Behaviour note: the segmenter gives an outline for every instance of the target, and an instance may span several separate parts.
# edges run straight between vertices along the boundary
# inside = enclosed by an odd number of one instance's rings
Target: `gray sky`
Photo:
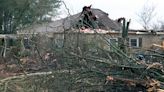
[[[71,14],[75,14],[79,12],[81,12],[83,6],[87,6],[91,4],[92,4],[92,8],[98,8],[109,14],[109,17],[112,19],[116,19],[120,17],[124,17],[131,20],[130,28],[137,29],[142,29],[142,26],[137,22],[138,20],[137,16],[137,12],[141,11],[141,10],[145,3],[147,3],[156,7],[155,12],[156,10],[156,18],[153,19],[155,20],[159,20],[164,19],[164,10],[163,12],[164,6],[164,0],[64,0],[64,1],[69,9]],[[63,17],[64,17],[68,14],[64,6],[62,6],[60,12],[62,16]]]

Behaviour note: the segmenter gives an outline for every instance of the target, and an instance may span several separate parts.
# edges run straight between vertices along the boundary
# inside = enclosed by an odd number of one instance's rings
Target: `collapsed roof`
[[[62,19],[47,23],[39,24],[33,26],[25,30],[26,33],[30,33],[28,32],[33,33],[31,32],[35,33],[40,32],[38,33],[42,32],[40,33],[49,32],[63,32],[65,30],[70,30],[71,28],[75,28],[76,23],[78,23],[78,22],[81,18],[80,14],[82,13],[77,13],[79,14],[72,15]],[[100,27],[98,28],[105,30],[113,30],[117,31],[121,30],[121,27],[118,22],[113,20],[108,17],[108,14],[99,9],[91,9],[94,14],[98,17],[97,20]]]
[[[116,31],[121,30],[121,27],[118,22],[117,24],[117,21],[115,21],[109,18],[107,13],[106,13],[99,9],[91,9],[94,14],[98,17],[97,20],[99,24],[101,29],[106,30],[115,30]],[[82,13],[78,13],[78,14],[73,15],[69,17],[59,20],[54,22],[54,24],[59,24],[60,22],[61,26],[63,22],[64,25],[63,27],[67,30],[70,29],[70,28],[75,26],[75,25],[81,18],[80,14]]]

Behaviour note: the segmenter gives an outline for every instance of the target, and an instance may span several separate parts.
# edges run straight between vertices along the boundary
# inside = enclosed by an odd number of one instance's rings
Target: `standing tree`
[[[15,33],[16,31],[17,30],[28,25],[29,25],[35,21],[36,22],[41,22],[46,21],[46,17],[44,17],[48,15],[52,16],[54,11],[57,11],[57,7],[58,9],[60,5],[60,0],[0,0],[0,29],[0,33],[7,34],[11,33]]]
[[[152,24],[152,26],[151,26],[153,30],[164,30],[164,21],[160,19],[161,20],[157,20],[157,22]]]
[[[143,27],[146,31],[147,30],[150,28],[151,24],[152,21],[156,14],[155,11],[155,6],[153,5],[149,5],[147,2],[143,7],[140,12],[137,13],[138,19],[139,17],[139,22]]]
[[[164,21],[160,21],[160,28],[158,29],[163,30],[164,30]]]

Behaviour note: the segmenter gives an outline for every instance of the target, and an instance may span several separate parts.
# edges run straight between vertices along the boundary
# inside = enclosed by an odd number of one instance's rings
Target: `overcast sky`
[[[98,8],[109,14],[109,18],[114,19],[116,19],[120,17],[124,17],[131,20],[130,28],[136,29],[140,29],[143,27],[136,21],[138,21],[137,14],[141,10],[145,3],[147,3],[156,7],[155,11],[156,13],[156,19],[153,20],[159,20],[164,19],[164,0],[64,0],[64,1],[69,9],[71,14],[75,14],[79,12],[81,12],[83,6],[87,6],[91,4],[92,4],[92,8]],[[60,11],[61,15],[67,15],[68,14],[64,6],[62,6]],[[61,16],[63,17],[65,16]]]

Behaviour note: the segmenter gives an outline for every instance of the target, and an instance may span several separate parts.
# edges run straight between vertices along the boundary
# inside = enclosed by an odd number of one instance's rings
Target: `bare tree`
[[[164,30],[164,21],[159,20],[161,21],[159,21],[158,19],[156,23],[152,23],[151,28],[154,30]]]
[[[164,30],[164,21],[160,21],[160,30]]]
[[[140,12],[137,13],[138,19],[139,19],[139,23],[142,25],[145,30],[148,30],[150,28],[151,24],[152,21],[156,14],[155,11],[156,7],[154,5],[150,5],[147,3],[145,3],[145,4],[142,8]]]

